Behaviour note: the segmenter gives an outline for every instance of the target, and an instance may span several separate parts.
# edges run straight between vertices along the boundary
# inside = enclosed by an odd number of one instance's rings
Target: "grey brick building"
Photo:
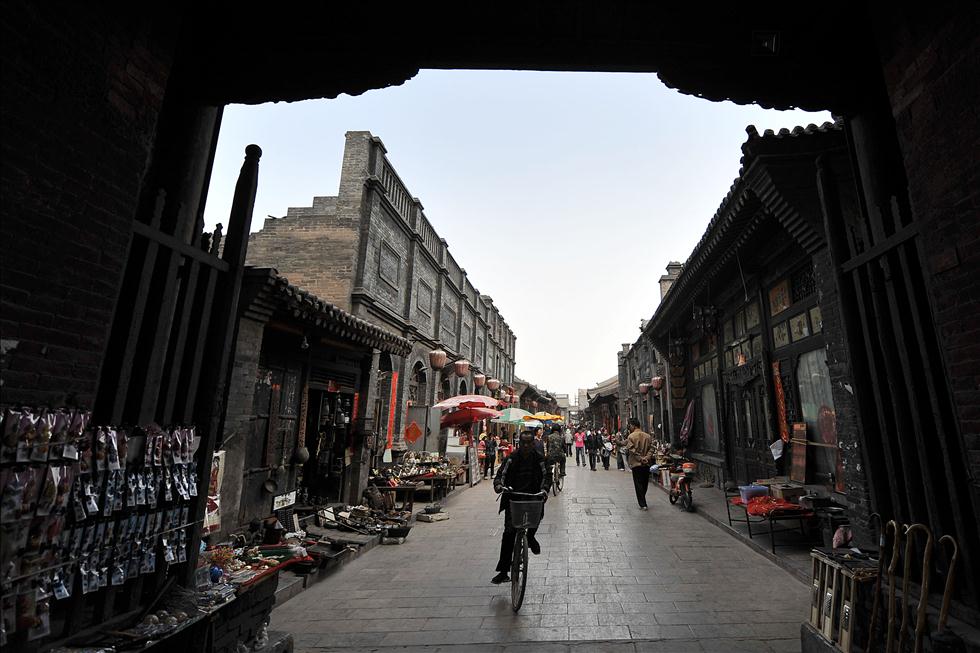
[[[367,131],[347,132],[338,195],[331,197],[314,197],[310,207],[291,207],[284,218],[267,220],[263,229],[250,237],[247,261],[253,265],[274,267],[294,284],[355,315],[411,340],[414,348],[407,357],[380,355],[379,405],[375,408],[381,436],[389,438],[396,450],[406,448],[402,436],[411,419],[422,423],[422,407],[429,406],[439,397],[474,392],[474,378],[478,373],[510,385],[514,379],[516,338],[489,296],[479,292],[424,214],[421,201],[411,195],[388,158],[382,141]],[[430,370],[428,352],[438,347],[447,352],[449,362],[443,370]],[[470,371],[463,377],[455,375],[452,360],[470,360]]]

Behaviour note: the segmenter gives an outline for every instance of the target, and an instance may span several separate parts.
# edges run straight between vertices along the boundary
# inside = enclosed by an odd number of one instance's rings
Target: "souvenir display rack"
[[[135,611],[144,601],[144,594],[156,594],[174,567],[188,561],[190,547],[196,547],[193,519],[201,502],[196,454],[199,443],[194,425],[165,428],[152,424],[142,427],[122,427],[91,424],[91,413],[85,409],[6,407],[2,412],[0,455],[0,616],[0,645],[29,651],[66,638],[92,616],[96,624],[116,614]]]

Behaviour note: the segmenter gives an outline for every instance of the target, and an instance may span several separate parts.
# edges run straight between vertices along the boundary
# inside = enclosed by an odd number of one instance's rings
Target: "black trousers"
[[[610,456],[608,455],[602,455],[601,458],[603,466],[605,470],[608,470],[610,466]]]
[[[588,455],[590,467],[592,470],[596,470],[596,464],[597,452],[594,450],[589,450]]]
[[[639,507],[647,507],[646,495],[649,484],[650,473],[649,466],[644,465],[640,465],[632,468],[632,472],[636,495]]]
[[[559,473],[563,475],[565,474],[566,464],[565,456],[561,456],[556,458],[548,460],[546,464],[551,465],[558,463],[559,465]]]
[[[510,510],[504,510],[505,518],[504,529],[501,538],[501,542],[500,555],[496,569],[499,572],[510,572],[514,550],[517,529],[512,526]],[[529,541],[533,539],[537,529],[532,529],[528,528],[526,532]]]
[[[488,475],[493,476],[495,467],[496,457],[496,452],[492,455],[486,455],[483,462],[483,475],[486,476]]]

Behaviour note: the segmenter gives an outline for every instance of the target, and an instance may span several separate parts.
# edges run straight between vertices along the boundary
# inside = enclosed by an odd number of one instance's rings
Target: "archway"
[[[408,386],[408,400],[411,406],[424,406],[429,404],[428,388],[426,368],[422,361],[417,361],[413,367]]]
[[[459,395],[463,395],[468,394],[467,389],[467,385],[465,380],[461,380],[458,387],[458,393]]]

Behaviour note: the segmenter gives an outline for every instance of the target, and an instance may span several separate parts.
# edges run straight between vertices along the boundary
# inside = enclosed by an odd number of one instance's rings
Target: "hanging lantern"
[[[469,373],[470,363],[465,359],[454,362],[455,375],[460,377],[465,376]]]
[[[440,349],[436,349],[429,352],[430,367],[433,369],[441,369],[446,365],[448,356],[446,352]]]
[[[646,395],[648,392],[650,388],[650,384],[648,383],[641,383],[639,386],[639,390],[642,395]]]
[[[651,379],[650,385],[654,391],[659,392],[663,388],[664,382],[664,378],[660,376],[656,376]]]
[[[492,378],[488,380],[487,379],[486,384],[487,388],[491,391],[495,391],[499,388],[501,384],[500,379]]]
[[[474,374],[473,380],[475,387],[483,387],[486,383],[487,380],[485,374]]]

